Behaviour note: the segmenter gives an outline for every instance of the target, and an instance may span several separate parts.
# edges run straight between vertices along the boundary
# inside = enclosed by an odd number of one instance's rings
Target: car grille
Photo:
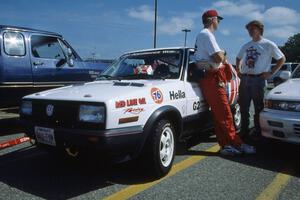
[[[299,134],[300,136],[300,124],[294,124],[294,128],[295,134]]]
[[[104,124],[96,124],[92,123],[80,122],[78,119],[79,106],[83,103],[79,102],[63,101],[45,101],[39,100],[37,101],[33,101],[32,120],[35,124],[45,126],[49,126],[54,128],[58,128],[81,129],[96,129],[100,130],[104,129]],[[53,106],[53,111],[52,115],[47,114],[47,106]],[[85,102],[84,104],[92,105],[99,104]]]

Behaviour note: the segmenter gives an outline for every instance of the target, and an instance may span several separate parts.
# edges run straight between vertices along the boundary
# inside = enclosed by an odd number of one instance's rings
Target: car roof
[[[24,27],[17,26],[7,25],[0,25],[0,29],[12,30],[21,31],[29,32],[40,33],[51,35],[53,35],[61,37],[63,36],[59,34],[54,32],[47,31],[36,29]]]

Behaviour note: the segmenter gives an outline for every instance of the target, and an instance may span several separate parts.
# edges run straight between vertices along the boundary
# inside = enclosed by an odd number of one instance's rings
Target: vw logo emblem
[[[50,104],[48,105],[47,105],[46,109],[46,113],[49,117],[53,115],[54,106]]]

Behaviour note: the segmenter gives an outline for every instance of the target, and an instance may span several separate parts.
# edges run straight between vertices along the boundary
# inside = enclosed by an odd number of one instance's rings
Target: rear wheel
[[[241,115],[240,106],[237,102],[232,108],[232,112],[234,124],[237,132],[240,132],[241,128]]]
[[[146,158],[149,164],[148,166],[150,170],[156,177],[160,177],[166,175],[170,171],[174,159],[175,151],[175,130],[172,124],[169,120],[163,119],[156,123],[151,134],[149,136],[147,144],[145,148],[146,152]]]

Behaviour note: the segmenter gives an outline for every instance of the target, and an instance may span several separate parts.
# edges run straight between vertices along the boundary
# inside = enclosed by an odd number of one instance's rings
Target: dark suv
[[[85,82],[94,80],[99,73],[107,67],[108,63],[97,63],[85,62],[80,57],[61,35],[53,32],[43,31],[34,29],[4,25],[0,25],[0,104],[2,108],[5,105],[16,105],[24,95],[42,90],[53,88],[70,84]]]

